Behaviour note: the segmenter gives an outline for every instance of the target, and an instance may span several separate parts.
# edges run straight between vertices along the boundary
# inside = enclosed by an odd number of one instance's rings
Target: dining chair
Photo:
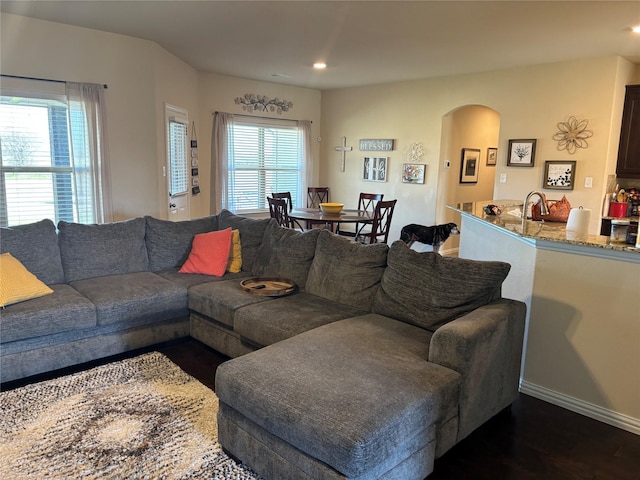
[[[375,207],[373,221],[370,232],[358,233],[356,237],[356,240],[362,243],[367,243],[371,244],[376,243],[387,243],[392,218],[397,200],[390,200],[388,201],[378,201]]]
[[[359,193],[358,210],[362,212],[373,214],[377,203],[383,200],[384,194],[364,193]],[[363,230],[366,234],[369,230],[367,224],[363,224],[355,223],[355,231],[345,230],[341,230],[340,224],[337,225],[336,232],[341,235],[356,237]]]
[[[329,187],[308,187],[307,198],[307,208],[311,208],[320,209],[320,203],[325,203],[329,202]],[[328,228],[332,231],[334,230],[334,226],[333,222],[321,222],[307,221],[307,228],[313,228],[314,225],[320,225],[324,228]]]
[[[273,193],[272,191],[271,197],[277,199],[284,199],[287,203],[289,212],[290,211],[292,210],[292,200],[291,193],[289,192]]]
[[[295,220],[290,218],[288,214],[288,206],[286,200],[281,198],[275,198],[267,197],[269,207],[270,217],[275,219],[280,226],[288,228],[303,230],[302,226]]]
[[[320,208],[319,205],[321,203],[325,203],[329,202],[329,187],[308,187],[307,202],[307,208]]]

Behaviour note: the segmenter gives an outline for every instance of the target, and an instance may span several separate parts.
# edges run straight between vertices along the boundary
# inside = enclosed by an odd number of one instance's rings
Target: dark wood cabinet
[[[640,178],[640,85],[627,85],[626,91],[622,122],[617,164],[616,173],[618,177],[627,178]]]

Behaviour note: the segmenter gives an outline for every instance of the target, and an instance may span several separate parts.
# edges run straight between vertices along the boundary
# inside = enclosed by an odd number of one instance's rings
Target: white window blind
[[[178,121],[171,117],[169,121],[168,143],[170,172],[170,191],[171,195],[185,194],[188,190],[188,176],[187,163],[188,159],[187,150],[187,132],[188,128],[186,123]]]
[[[234,121],[231,128],[233,133],[229,137],[229,179],[228,188],[229,204],[236,213],[248,213],[268,209],[266,197],[278,192],[290,192],[295,205],[300,202],[303,168],[301,150],[302,136],[297,126],[269,124],[264,121],[256,122]]]
[[[58,220],[74,221],[74,192],[73,171],[69,149],[69,126],[67,105],[64,101],[23,97],[0,96],[0,224],[4,226],[28,223],[47,218]]]

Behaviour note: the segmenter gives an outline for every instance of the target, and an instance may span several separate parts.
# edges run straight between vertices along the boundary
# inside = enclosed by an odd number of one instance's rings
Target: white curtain
[[[90,222],[101,223],[113,221],[110,171],[109,167],[106,125],[106,112],[103,85],[66,82],[66,92],[69,108],[69,129],[71,140],[70,156],[75,173],[74,177],[77,196],[78,219],[81,224]]]
[[[297,122],[300,130],[301,141],[300,144],[300,158],[302,159],[303,171],[302,178],[304,183],[300,192],[302,199],[299,199],[298,205],[306,205],[306,193],[309,186],[313,185],[314,171],[314,164],[311,133],[311,128],[312,122],[307,120],[302,120]]]
[[[212,162],[211,175],[210,210],[211,214],[215,214],[219,213],[221,209],[227,209],[233,211],[232,199],[230,200],[228,194],[233,185],[229,185],[229,178],[228,171],[234,167],[228,163],[233,161],[233,155],[231,155],[233,147],[233,115],[228,113],[220,112],[216,112],[214,118],[212,134],[212,150],[211,154]]]

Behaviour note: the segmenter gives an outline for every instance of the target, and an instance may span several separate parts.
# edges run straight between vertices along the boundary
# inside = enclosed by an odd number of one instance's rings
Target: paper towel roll
[[[591,209],[585,209],[582,207],[577,208],[572,208],[570,211],[567,222],[566,230],[579,234],[587,234],[588,232],[591,213]]]

